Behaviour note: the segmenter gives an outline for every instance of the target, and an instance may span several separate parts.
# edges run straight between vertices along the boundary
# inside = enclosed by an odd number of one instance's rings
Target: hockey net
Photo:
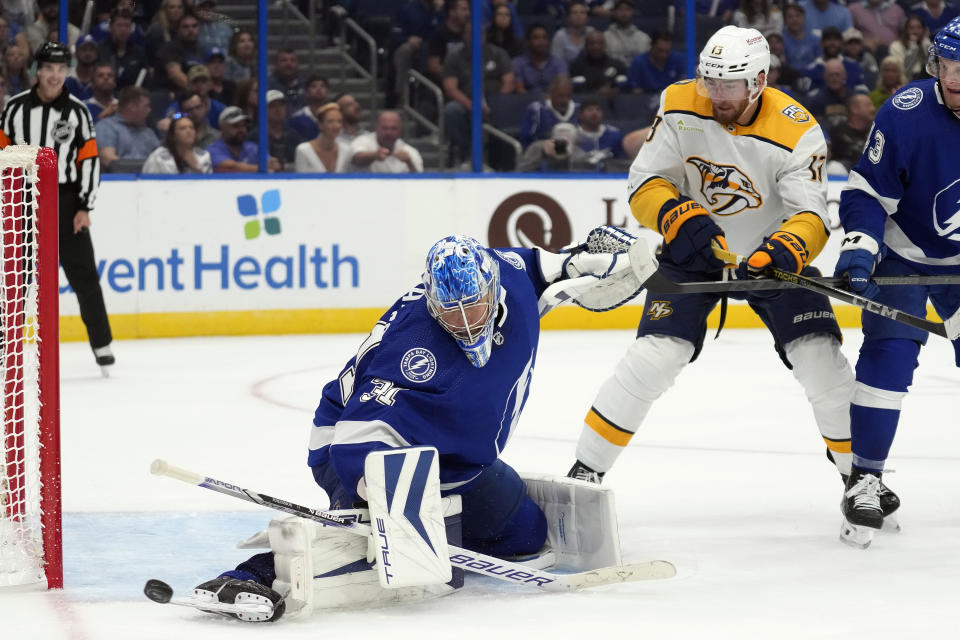
[[[0,463],[0,587],[45,584],[48,588],[62,587],[62,564],[59,456],[58,270],[58,179],[56,155],[52,149],[26,146],[7,146],[0,154],[0,235],[3,249],[0,258],[0,311],[3,430]]]

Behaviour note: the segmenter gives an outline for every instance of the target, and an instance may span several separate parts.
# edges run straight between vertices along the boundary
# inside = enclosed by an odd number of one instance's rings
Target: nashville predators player
[[[712,242],[749,257],[738,268],[737,277],[757,277],[768,266],[806,275],[819,273],[807,264],[823,249],[829,233],[823,170],[827,146],[821,128],[809,112],[784,93],[765,85],[771,55],[765,38],[754,29],[725,26],[711,37],[700,56],[696,79],[678,82],[666,88],[648,138],[632,165],[628,181],[629,205],[638,222],[662,234],[661,269],[677,282],[718,278],[724,266],[711,249]],[[633,436],[655,400],[672,385],[683,366],[696,359],[704,342],[707,316],[722,298],[715,294],[649,295],[636,339],[602,386],[585,419],[570,476],[599,483]],[[771,331],[778,354],[805,391],[830,457],[845,478],[851,469],[849,405],[855,383],[851,367],[839,349],[841,334],[827,298],[806,289],[754,291],[742,295]],[[897,508],[896,495],[886,489],[887,507]]]

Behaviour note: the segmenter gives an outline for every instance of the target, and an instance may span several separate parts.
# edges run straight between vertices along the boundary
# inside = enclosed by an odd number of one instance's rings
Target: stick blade
[[[673,578],[676,574],[676,569],[672,563],[660,560],[645,563],[606,567],[570,575],[565,577],[564,583],[573,589],[582,589],[611,584],[629,582]]]

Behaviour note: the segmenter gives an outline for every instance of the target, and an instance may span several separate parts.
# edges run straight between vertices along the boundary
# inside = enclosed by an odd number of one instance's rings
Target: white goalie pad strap
[[[521,474],[529,496],[543,511],[547,520],[548,544],[556,554],[557,568],[572,571],[583,571],[622,564],[614,495],[612,489],[570,478],[549,475]]]
[[[376,566],[381,586],[392,589],[409,586],[440,584],[448,582],[452,579],[440,492],[438,453],[434,447],[411,447],[370,452],[366,457],[364,474],[376,548]]]

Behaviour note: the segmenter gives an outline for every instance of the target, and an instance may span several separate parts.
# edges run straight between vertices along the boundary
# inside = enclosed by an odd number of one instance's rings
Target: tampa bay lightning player
[[[927,69],[933,78],[910,83],[880,107],[866,147],[841,195],[840,218],[846,231],[835,275],[846,277],[851,289],[909,313],[925,316],[928,297],[940,317],[950,317],[960,306],[960,286],[899,286],[879,288],[870,276],[897,276],[907,274],[960,274],[960,167],[955,156],[960,146],[960,18],[955,18],[937,34],[929,50]],[[883,505],[882,473],[896,430],[902,401],[911,383],[920,348],[928,338],[924,332],[870,313],[862,313],[864,339],[856,369],[856,389],[851,408],[853,470],[846,485],[843,504],[845,517],[841,540],[864,548],[869,544],[874,530],[881,528],[890,505]],[[954,342],[956,361],[960,367],[960,344]]]
[[[367,498],[363,464],[371,451],[414,446],[432,446],[438,450],[441,495],[458,494],[461,500],[460,535],[464,548],[499,557],[518,556],[540,552],[548,535],[545,514],[527,494],[525,484],[516,471],[499,459],[526,403],[537,355],[542,301],[552,295],[547,285],[565,286],[576,281],[597,282],[612,275],[633,273],[624,251],[633,237],[603,226],[590,234],[624,250],[604,249],[591,253],[584,244],[569,252],[557,254],[537,249],[487,249],[468,236],[456,235],[440,239],[428,252],[422,283],[398,299],[379,321],[338,376],[324,387],[311,432],[308,461],[314,477],[330,498],[330,509],[350,509]],[[275,562],[276,545],[273,552],[258,555],[193,590],[197,599],[232,603],[239,593],[268,598],[275,606],[271,621],[283,614],[283,598],[270,587],[278,577]],[[368,569],[365,546],[350,569],[325,572],[318,570],[317,551],[307,581]],[[627,299],[599,303],[603,306],[616,306]]]

